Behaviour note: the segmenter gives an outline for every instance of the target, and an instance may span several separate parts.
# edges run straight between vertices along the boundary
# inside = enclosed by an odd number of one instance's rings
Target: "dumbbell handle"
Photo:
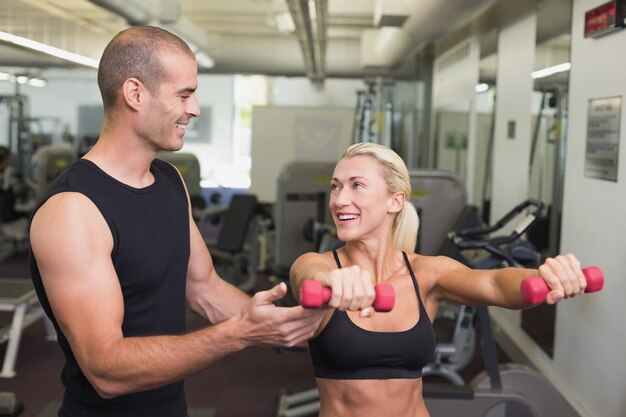
[[[520,287],[523,300],[527,303],[532,304],[536,304],[545,302],[547,295],[550,291],[550,289],[547,284],[542,278],[535,276],[523,280]],[[584,293],[590,293],[599,291],[602,289],[604,282],[604,277],[602,272],[599,267],[592,266],[581,269],[586,279],[587,285]]]
[[[327,303],[330,299],[332,295],[331,289],[322,285],[321,281],[311,280],[304,280],[300,290],[300,304],[305,308],[318,308]],[[375,298],[372,305],[375,310],[379,312],[387,312],[392,310],[395,303],[395,295],[393,287],[389,284],[383,284],[375,285]]]

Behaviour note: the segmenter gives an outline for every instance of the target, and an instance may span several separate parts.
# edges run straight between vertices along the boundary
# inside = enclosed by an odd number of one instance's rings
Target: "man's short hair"
[[[190,48],[181,38],[161,28],[150,26],[134,26],[120,32],[107,45],[100,60],[98,71],[98,84],[101,94],[105,111],[109,108],[113,108],[117,99],[118,92],[125,81],[133,76],[143,83],[151,94],[158,95],[160,85],[165,75],[161,62],[162,52],[170,52],[195,56]]]

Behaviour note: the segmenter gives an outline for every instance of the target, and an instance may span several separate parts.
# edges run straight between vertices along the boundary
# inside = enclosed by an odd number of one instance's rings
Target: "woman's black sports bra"
[[[406,253],[403,252],[404,259],[414,285],[420,310],[419,321],[409,330],[398,332],[377,332],[364,329],[353,323],[345,311],[335,310],[330,320],[320,334],[308,342],[316,377],[332,379],[413,379],[422,377],[422,368],[433,360],[436,344],[436,336],[421,299],[416,279]],[[342,268],[337,253],[333,251],[338,267]]]

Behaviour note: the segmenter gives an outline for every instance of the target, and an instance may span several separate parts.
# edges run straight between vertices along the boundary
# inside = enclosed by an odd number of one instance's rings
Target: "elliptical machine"
[[[423,393],[431,417],[458,417],[462,416],[491,417],[545,417],[565,415],[565,402],[562,396],[550,382],[537,372],[526,366],[515,364],[499,365],[489,314],[486,306],[478,306],[471,309],[477,323],[481,342],[485,371],[476,376],[469,385],[424,384]],[[492,226],[469,229],[452,232],[449,237],[457,248],[465,253],[472,251],[470,265],[476,268],[486,269],[510,266],[534,266],[540,261],[538,251],[529,243],[522,239],[523,234],[542,216],[544,204],[536,200],[529,199],[516,206]],[[532,210],[510,233],[491,237],[496,232],[502,231],[523,212],[528,209]]]
[[[509,266],[517,266],[535,268],[540,265],[541,259],[539,251],[523,237],[536,223],[544,210],[543,203],[533,200],[527,200],[515,207],[493,226],[486,226],[480,222],[477,207],[469,206],[462,214],[457,225],[448,235],[448,239],[444,244],[441,251],[443,255],[451,257],[474,269],[494,269]],[[423,369],[423,376],[439,376],[456,385],[462,385],[466,383],[459,372],[466,367],[473,358],[476,344],[476,331],[474,325],[476,308],[444,301],[440,307],[433,325],[439,339],[434,360]],[[534,211],[511,234],[499,238],[501,243],[496,243],[496,248],[502,251],[495,254],[488,253],[488,257],[481,259],[471,259],[465,246],[469,240],[473,242],[483,240],[487,236],[502,229],[519,214],[529,208]],[[478,253],[472,253],[475,257]]]

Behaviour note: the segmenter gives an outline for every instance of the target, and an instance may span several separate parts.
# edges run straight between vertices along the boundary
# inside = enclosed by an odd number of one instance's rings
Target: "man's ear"
[[[403,192],[395,192],[389,199],[388,211],[391,213],[396,213],[400,212],[403,208],[405,204],[406,200],[406,194]]]
[[[135,78],[131,77],[125,81],[122,87],[122,97],[126,104],[133,109],[138,110],[142,103],[144,99],[147,92],[142,82]]]

